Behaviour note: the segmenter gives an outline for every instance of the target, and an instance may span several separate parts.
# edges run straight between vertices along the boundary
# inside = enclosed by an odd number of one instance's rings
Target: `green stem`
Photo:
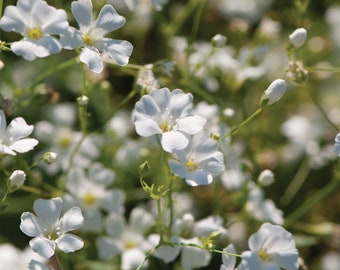
[[[321,201],[322,200],[328,195],[336,189],[340,183],[340,177],[337,177],[330,182],[322,189],[317,192],[307,200],[291,214],[286,218],[285,223],[285,227],[289,227],[290,226],[299,218],[304,214],[311,208]]]
[[[158,243],[162,244],[164,241],[164,233],[163,220],[161,204],[161,200],[159,199],[155,201],[157,201],[158,220],[157,220],[160,237],[160,242]]]
[[[324,72],[335,73],[339,73],[340,71],[340,67],[305,67],[305,68],[309,73]]]
[[[201,0],[197,9],[197,11],[194,18],[192,30],[192,40],[194,40],[196,38],[198,31],[201,18],[204,8],[206,1],[207,0]]]
[[[53,74],[66,68],[78,62],[78,57],[74,57],[76,58],[71,58],[71,59],[56,66],[51,69],[49,69],[42,73],[38,76],[35,79],[32,83],[28,88],[29,89],[33,88],[35,86],[45,79],[46,78]]]
[[[247,125],[256,119],[263,111],[263,109],[262,108],[258,108],[255,112],[242,122],[237,126],[224,135],[220,137],[219,141],[221,141],[228,137],[233,135],[234,134],[241,128]]]
[[[62,264],[61,259],[58,253],[59,252],[55,252],[54,256],[56,260],[57,264],[59,268],[59,270],[64,270],[64,268]]]
[[[310,167],[308,161],[310,160],[306,157],[301,164],[298,170],[293,179],[287,188],[285,192],[281,198],[281,203],[284,205],[288,205],[291,201],[292,199],[297,193],[305,181],[310,171]]]
[[[20,187],[21,190],[34,194],[36,194],[40,196],[44,193],[41,190],[34,187],[24,185]]]

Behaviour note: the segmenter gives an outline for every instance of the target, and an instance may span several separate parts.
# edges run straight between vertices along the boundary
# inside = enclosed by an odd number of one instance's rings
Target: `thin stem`
[[[2,17],[3,5],[3,0],[0,0],[0,19]]]
[[[291,226],[294,222],[309,210],[337,188],[340,183],[340,177],[337,177],[330,182],[322,189],[317,192],[307,200],[291,214],[286,218],[285,222],[285,226],[287,227]]]
[[[258,108],[255,112],[242,122],[237,126],[224,135],[220,137],[219,141],[221,141],[230,136],[231,136],[237,132],[242,127],[247,125],[257,118],[263,111],[263,109],[262,108]]]
[[[164,241],[164,233],[163,220],[161,204],[161,200],[159,198],[157,201],[156,199],[157,205],[157,209],[158,219],[157,224],[158,222],[158,226],[160,237],[160,242],[158,243],[162,244]]]
[[[46,78],[53,74],[66,68],[78,62],[78,57],[75,57],[56,66],[50,69],[49,69],[42,73],[38,76],[35,79],[32,83],[28,88],[29,89],[33,88],[35,86]]]
[[[340,71],[340,67],[305,67],[306,70],[310,73],[322,72],[335,73],[339,73]]]
[[[297,193],[305,181],[310,171],[310,167],[308,162],[308,158],[305,158],[301,164],[298,170],[293,179],[287,188],[285,192],[281,198],[281,203],[284,205],[288,205],[291,201],[292,199]]]
[[[54,255],[54,256],[56,260],[57,264],[59,268],[59,270],[64,270],[61,260],[61,259],[58,253],[56,251]]]
[[[196,37],[198,31],[201,18],[204,8],[206,1],[207,0],[201,0],[198,7],[197,11],[194,18],[192,30],[192,39],[193,41]]]

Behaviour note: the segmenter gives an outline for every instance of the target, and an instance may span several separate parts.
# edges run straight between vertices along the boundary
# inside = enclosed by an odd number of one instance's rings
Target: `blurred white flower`
[[[21,153],[27,152],[31,150],[38,144],[38,140],[31,138],[25,138],[32,133],[34,128],[33,125],[28,125],[22,117],[18,117],[12,120],[8,126],[6,120],[4,112],[0,109],[0,152],[11,155],[15,156],[16,152]]]
[[[130,10],[135,10],[141,2],[145,5],[146,0],[124,0],[127,6]],[[164,5],[169,1],[167,0],[151,0],[151,3],[155,10],[160,11],[162,10],[163,5]]]
[[[214,47],[220,47],[224,46],[227,40],[227,37],[221,34],[216,34],[211,40],[212,43]]]
[[[15,31],[23,36],[22,40],[13,42],[11,45],[11,50],[16,54],[21,56],[27,60],[31,61],[38,57],[46,57],[50,55],[61,51],[62,47],[58,41],[54,36],[63,34],[67,29],[68,25],[66,12],[62,9],[57,9],[48,5],[45,1],[39,0],[18,0],[17,5],[15,6],[7,6],[3,16],[0,21],[0,27],[5,31]]]
[[[267,169],[265,170],[263,170],[258,177],[258,182],[263,186],[267,186],[271,185],[274,181],[274,174],[271,170]]]
[[[250,236],[248,243],[250,251],[246,251],[241,254],[242,260],[237,269],[240,270],[268,269],[277,270],[281,269],[290,270],[298,270],[298,252],[292,235],[282,227],[277,225],[273,225],[269,223],[264,223],[257,232]]]
[[[191,186],[206,185],[212,183],[213,177],[222,173],[225,169],[223,155],[217,148],[217,141],[210,138],[203,131],[193,136],[188,145],[185,149],[174,151],[174,157],[177,159],[170,159],[169,164],[171,171],[178,176],[185,179],[186,183]]]
[[[340,157],[340,131],[336,136],[335,138],[334,151],[338,157],[339,155]]]
[[[80,55],[80,61],[88,66],[90,70],[96,73],[101,73],[103,69],[103,61],[101,58],[101,53],[108,55],[113,61],[119,65],[123,66],[127,64],[133,49],[132,45],[129,41],[104,38],[105,35],[122,27],[125,23],[125,18],[119,15],[111,5],[107,4],[102,8],[96,20],[93,19],[93,8],[91,0],[78,0],[71,3],[71,11],[79,26],[80,30],[78,30],[73,27],[69,27],[67,31],[61,36],[60,42],[65,49],[83,48]]]
[[[10,185],[16,188],[17,188],[21,187],[24,183],[26,179],[26,175],[24,171],[20,170],[16,170],[11,174],[10,179]]]
[[[102,211],[119,213],[123,215],[124,209],[123,202],[124,204],[125,196],[124,191],[107,188],[112,184],[114,180],[115,174],[112,170],[105,168],[99,163],[93,163],[88,167],[87,171],[79,166],[73,166],[69,172],[66,184],[66,188],[68,192],[64,196],[65,204],[72,206],[75,205],[81,207],[84,218],[84,224],[81,229],[84,231],[100,232],[103,227],[103,215]]]
[[[235,268],[236,261],[236,257],[234,256],[223,254],[222,255],[222,266],[221,264],[220,270],[234,270]],[[222,250],[223,252],[234,253],[236,252],[235,248],[233,244],[229,244],[227,247]]]
[[[60,196],[49,200],[41,199],[37,199],[34,203],[33,207],[36,215],[29,212],[24,212],[21,216],[20,228],[27,236],[34,237],[29,243],[33,251],[34,251],[44,258],[48,258],[54,255],[56,246],[65,253],[73,252],[82,248],[84,244],[82,239],[72,234],[68,234],[69,231],[79,229],[83,224],[84,220],[80,208],[75,206],[70,209],[61,217],[62,204],[63,202]]]
[[[57,161],[58,156],[57,153],[51,152],[47,152],[43,155],[43,159],[45,163],[49,165],[52,164]]]
[[[303,46],[307,38],[307,33],[306,29],[302,28],[299,28],[295,30],[289,35],[289,38],[291,43],[295,48],[299,48]]]
[[[186,94],[180,89],[176,89],[171,92],[166,88],[153,90],[149,95],[144,95],[135,105],[135,109],[133,112],[133,120],[135,124],[136,132],[143,137],[147,137],[156,134],[161,134],[161,143],[164,150],[168,152],[172,152],[175,150],[184,149],[189,143],[188,135],[196,134],[202,130],[206,122],[204,117],[197,115],[189,115],[188,110],[192,104],[193,98],[192,94]]]
[[[145,234],[147,230],[151,228],[155,221],[150,213],[143,209],[136,206],[130,213],[129,223],[127,225],[123,215],[113,212],[108,215],[105,226],[108,236],[99,237],[96,242],[100,258],[104,259],[108,259],[116,255],[121,255],[121,269],[136,269],[144,260],[146,252],[150,250],[152,247],[145,238],[144,234]]]

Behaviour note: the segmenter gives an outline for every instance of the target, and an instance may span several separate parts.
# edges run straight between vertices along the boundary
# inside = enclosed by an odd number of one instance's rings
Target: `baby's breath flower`
[[[24,183],[26,179],[26,175],[24,171],[20,170],[16,170],[11,174],[10,179],[10,185],[15,188],[17,188],[21,187]]]
[[[299,48],[303,46],[305,42],[307,37],[307,33],[306,29],[302,28],[298,28],[289,35],[289,38],[291,43],[295,48]]]

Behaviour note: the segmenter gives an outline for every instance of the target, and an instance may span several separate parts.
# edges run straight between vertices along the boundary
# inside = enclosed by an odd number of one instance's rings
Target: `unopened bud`
[[[211,40],[212,43],[214,47],[221,47],[225,45],[227,40],[227,37],[221,34],[216,34]]]
[[[89,98],[87,96],[83,95],[79,97],[78,96],[77,101],[79,106],[87,106],[89,101]]]
[[[46,152],[43,156],[43,158],[44,162],[48,164],[49,165],[53,163],[57,160],[57,156],[58,157],[56,153],[52,152]]]
[[[263,186],[267,186],[271,185],[274,181],[274,174],[271,170],[265,169],[267,170],[262,171],[259,176],[258,178],[258,182]]]
[[[262,105],[270,105],[279,101],[285,92],[286,90],[286,84],[284,80],[280,79],[277,79],[273,81],[265,91],[260,103]]]
[[[21,187],[24,183],[26,179],[26,175],[24,171],[20,170],[16,170],[11,174],[10,179],[10,185],[13,187],[17,188]]]
[[[306,29],[302,28],[298,28],[289,35],[289,38],[291,43],[295,48],[299,48],[303,46],[305,42],[307,37],[307,33]]]

